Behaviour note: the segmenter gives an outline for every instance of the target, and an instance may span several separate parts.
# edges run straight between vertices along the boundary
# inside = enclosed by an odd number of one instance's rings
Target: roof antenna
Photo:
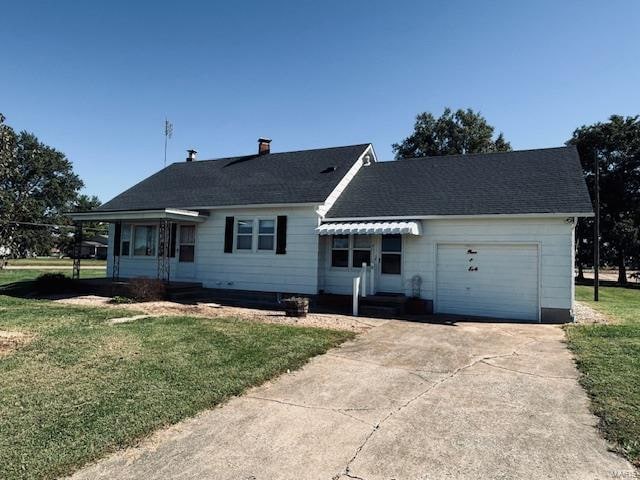
[[[165,135],[164,148],[164,167],[166,167],[167,161],[167,145],[168,139],[172,137],[173,131],[173,124],[169,122],[167,118],[165,116],[164,137]]]

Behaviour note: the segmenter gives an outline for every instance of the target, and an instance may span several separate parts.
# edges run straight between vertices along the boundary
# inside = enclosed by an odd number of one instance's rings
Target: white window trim
[[[120,241],[120,257],[127,257],[127,258],[132,256],[133,236],[133,223],[124,223],[123,221],[121,230]],[[125,226],[129,226],[129,253],[123,256],[123,242],[126,240],[123,240],[123,233],[125,230]]]
[[[388,251],[383,250],[382,236],[380,242],[380,275],[404,275],[404,260],[405,256],[404,251],[404,237],[402,234],[398,234],[400,237],[401,244],[400,245],[400,251]],[[385,254],[390,255],[400,255],[400,273],[383,273],[382,270],[383,257]]]
[[[361,264],[357,266],[353,265],[353,254],[354,250],[368,250],[370,253],[370,264],[373,264],[373,255],[374,251],[373,246],[373,241],[374,235],[370,234],[366,234],[372,239],[369,248],[355,247],[355,234],[344,234],[348,237],[349,243],[348,248],[333,248],[333,240],[334,236],[341,236],[339,235],[333,235],[329,236],[330,240],[329,245],[329,251],[328,260],[330,269],[343,272],[348,271],[358,271],[362,268]],[[345,267],[334,266],[332,262],[332,254],[333,250],[348,250],[348,265]]]
[[[272,217],[266,218],[259,218],[261,217],[255,219],[256,229],[256,253],[268,253],[275,252],[276,248],[277,226],[277,219]],[[273,245],[271,249],[259,249],[259,240],[260,236],[271,236],[273,239]],[[259,227],[260,229],[260,221],[273,221],[273,234],[260,234]]]
[[[131,230],[130,251],[130,257],[138,259],[157,259],[159,252],[158,253],[159,243],[159,226],[157,223],[149,222],[143,223],[131,223],[132,232]],[[139,226],[150,226],[155,227],[155,255],[135,255],[135,227]]]
[[[177,263],[195,264],[197,256],[197,247],[198,229],[196,224],[184,224],[178,223],[178,227],[176,233],[177,237],[175,243],[176,248],[175,257],[174,257]],[[180,262],[179,255],[180,257],[180,250],[182,243],[180,240],[181,230],[183,226],[194,226],[194,239],[193,243],[185,243],[186,246],[193,245],[194,249],[194,260],[191,262]]]
[[[260,216],[258,217],[237,217],[234,221],[234,231],[233,252],[241,255],[244,254],[275,255],[277,238],[277,218],[272,216]],[[259,223],[262,220],[270,220],[274,222],[274,234],[273,232],[274,244],[273,249],[268,250],[262,249],[258,249]],[[252,240],[251,245],[251,249],[237,249],[238,226],[241,221],[252,223],[252,232],[251,236]],[[269,234],[262,234],[265,236]],[[244,235],[248,236],[248,234],[244,234]]]

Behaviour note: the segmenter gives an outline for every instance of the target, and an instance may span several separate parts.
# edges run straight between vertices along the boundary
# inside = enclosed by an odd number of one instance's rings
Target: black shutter
[[[276,254],[286,254],[286,246],[287,224],[287,216],[277,216],[277,227],[276,250]]]
[[[121,235],[122,223],[120,222],[116,222],[115,224],[114,241],[114,256],[120,256],[121,242]]]
[[[226,217],[225,225],[224,248],[224,253],[233,253],[233,245],[234,223],[234,217]]]
[[[169,256],[173,259],[176,255],[176,244],[177,228],[177,224],[172,222],[171,227],[170,241],[169,252]]]

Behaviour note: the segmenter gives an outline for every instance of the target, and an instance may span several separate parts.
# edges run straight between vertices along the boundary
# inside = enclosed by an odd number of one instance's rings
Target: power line
[[[67,225],[51,224],[31,222],[8,221],[0,221],[0,224],[9,225],[14,225],[18,226],[19,225],[30,226],[47,227],[58,228],[62,228],[75,229],[75,226],[71,225]]]

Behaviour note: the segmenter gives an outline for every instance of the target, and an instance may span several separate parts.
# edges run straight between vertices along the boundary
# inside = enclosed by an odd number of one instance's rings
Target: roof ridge
[[[508,154],[532,152],[555,150],[575,149],[575,145],[564,145],[566,146],[550,147],[536,148],[506,151],[482,152],[441,155],[436,155],[417,157],[408,157],[386,161],[380,161],[377,163],[391,163],[395,161],[419,160],[430,159],[436,159],[456,157],[465,157],[489,155]]]
[[[317,151],[322,150],[332,150],[357,147],[366,147],[373,144],[370,142],[366,143],[328,147],[295,150],[280,152],[272,152],[263,156],[286,154]],[[214,161],[235,160],[245,158],[256,157],[261,156],[256,153],[255,154],[239,155],[235,156],[214,158],[198,160],[192,162],[180,161],[173,162],[169,165],[182,164],[210,162]]]

